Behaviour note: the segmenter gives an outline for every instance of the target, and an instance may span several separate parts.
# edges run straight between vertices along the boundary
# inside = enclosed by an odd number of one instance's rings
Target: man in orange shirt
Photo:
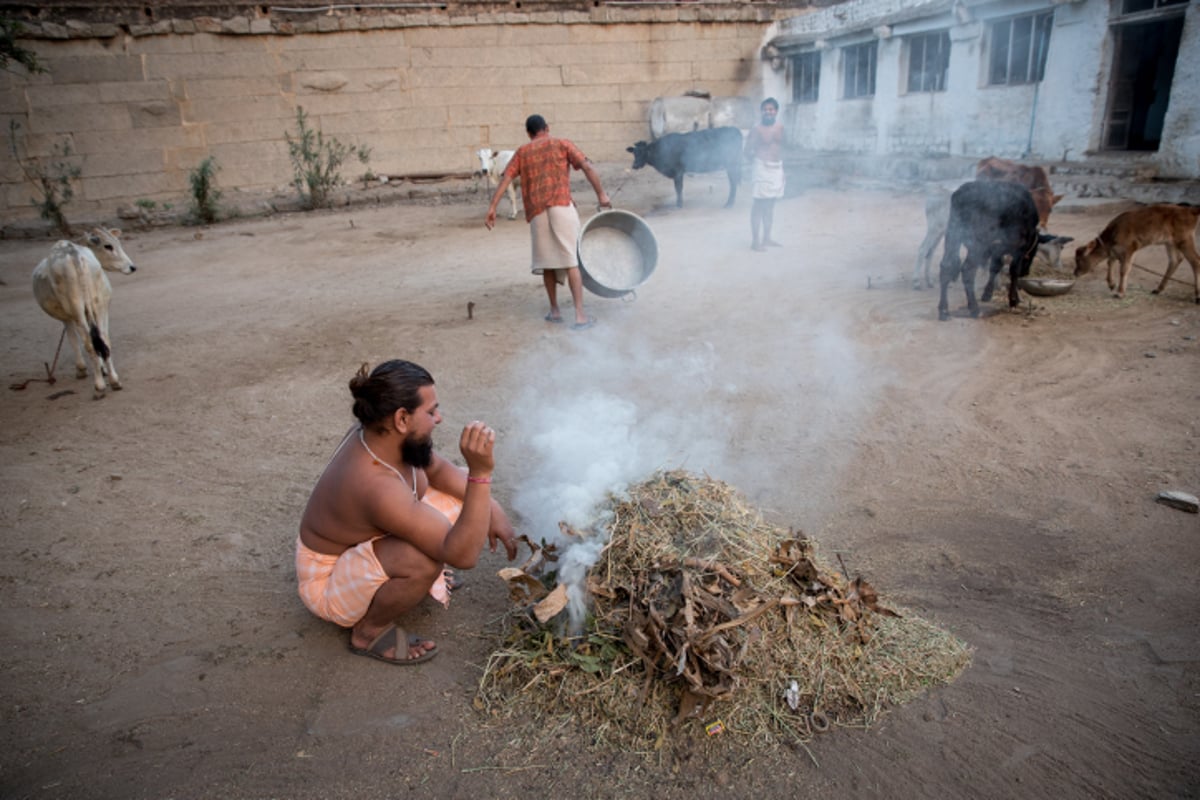
[[[611,208],[611,203],[591,162],[570,140],[550,137],[548,125],[543,117],[535,114],[526,119],[526,131],[531,141],[517,150],[504,171],[490,203],[485,222],[489,231],[494,227],[498,205],[509,184],[519,176],[526,219],[530,225],[532,248],[532,273],[542,275],[551,308],[545,319],[551,322],[562,322],[562,317],[557,301],[557,284],[562,281],[561,272],[565,272],[574,304],[575,320],[572,329],[580,330],[590,327],[595,321],[584,312],[582,279],[579,270],[577,242],[581,224],[570,190],[570,167],[582,171],[595,191],[601,208]]]

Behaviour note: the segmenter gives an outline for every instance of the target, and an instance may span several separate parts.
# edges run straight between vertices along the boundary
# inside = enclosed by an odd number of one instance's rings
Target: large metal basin
[[[577,247],[581,276],[584,286],[593,293],[606,298],[619,298],[628,295],[648,279],[655,269],[658,256],[658,247],[656,238],[647,223],[637,215],[624,210],[607,210],[594,215],[581,228]]]

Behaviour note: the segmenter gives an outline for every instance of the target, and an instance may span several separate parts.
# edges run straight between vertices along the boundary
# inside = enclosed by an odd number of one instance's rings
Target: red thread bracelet
[[[492,477],[477,477],[469,475],[468,474],[467,479],[469,483],[484,484],[492,484]]]

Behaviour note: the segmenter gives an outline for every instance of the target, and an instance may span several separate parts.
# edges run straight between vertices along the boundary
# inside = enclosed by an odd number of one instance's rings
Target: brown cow
[[[988,157],[979,161],[976,168],[976,180],[993,180],[1013,182],[1026,187],[1030,192],[1038,211],[1040,228],[1047,231],[1049,215],[1053,206],[1062,199],[1063,195],[1053,195],[1046,169],[1039,166],[1028,166],[995,157]]]
[[[1134,253],[1141,248],[1157,244],[1165,245],[1168,255],[1169,263],[1161,282],[1152,293],[1157,294],[1163,290],[1182,259],[1186,258],[1193,268],[1194,300],[1200,305],[1200,255],[1197,251],[1195,238],[1200,212],[1200,207],[1169,204],[1155,204],[1123,212],[1112,219],[1097,238],[1077,249],[1075,275],[1083,275],[1102,259],[1107,259],[1107,283],[1119,299],[1124,297]],[[1114,282],[1113,265],[1120,262],[1119,282]]]

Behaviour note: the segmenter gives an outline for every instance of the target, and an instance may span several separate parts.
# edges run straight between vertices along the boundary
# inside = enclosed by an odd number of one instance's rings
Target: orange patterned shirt
[[[547,135],[538,137],[517,149],[505,170],[504,175],[512,179],[520,177],[520,186],[527,223],[549,207],[574,205],[570,188],[570,167],[580,170],[587,161],[586,157],[570,140],[554,138]]]

